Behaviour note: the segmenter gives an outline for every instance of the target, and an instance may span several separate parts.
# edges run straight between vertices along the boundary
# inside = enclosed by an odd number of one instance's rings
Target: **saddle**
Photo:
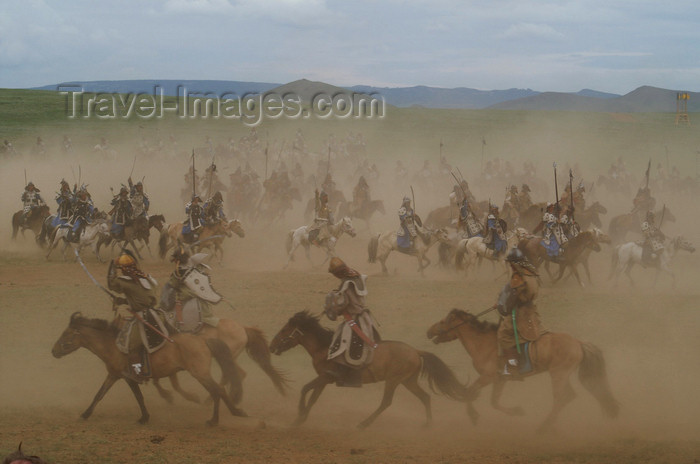
[[[118,334],[116,343],[118,348],[122,353],[126,354],[130,353],[131,337],[139,337],[146,352],[149,354],[154,352],[161,348],[166,342],[165,338],[148,327],[135,318],[127,321]],[[143,318],[150,324],[167,336],[169,332],[164,322],[165,318],[165,313],[159,309],[150,308],[144,312]]]

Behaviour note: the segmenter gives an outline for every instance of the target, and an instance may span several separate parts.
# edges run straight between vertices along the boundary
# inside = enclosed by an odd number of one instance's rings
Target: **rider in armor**
[[[654,209],[656,201],[651,195],[650,189],[648,187],[639,188],[633,202],[633,206],[632,213],[635,214],[640,213],[643,211],[650,211]]]
[[[533,202],[530,196],[531,189],[528,184],[522,184],[518,198],[518,202],[521,212],[525,211],[533,205]]]
[[[204,220],[206,224],[213,225],[218,223],[221,221],[227,221],[223,205],[223,197],[220,191],[217,191],[203,206],[203,210]]]
[[[204,224],[203,215],[203,210],[200,204],[201,198],[195,194],[192,198],[191,202],[187,204],[185,212],[187,217],[183,225],[182,232],[183,239],[187,242],[193,242],[198,239],[200,230]]]
[[[641,224],[641,229],[645,239],[643,244],[642,255],[642,262],[648,265],[653,264],[663,252],[664,248],[665,236],[655,225],[655,216],[652,211],[648,211],[646,215],[646,220]]]
[[[541,243],[546,250],[548,256],[555,260],[560,259],[563,254],[563,246],[568,240],[566,236],[563,232],[559,221],[553,212],[545,212],[542,222],[544,223],[543,238]]]
[[[497,333],[499,349],[499,357],[503,365],[501,374],[508,376],[524,374],[521,367],[526,360],[522,359],[523,350],[522,346],[527,342],[532,342],[548,331],[542,326],[535,302],[539,289],[537,272],[533,266],[518,248],[513,248],[508,253],[506,260],[510,265],[512,272],[510,282],[504,286],[499,296],[496,306],[501,318]]]
[[[579,235],[580,231],[580,226],[576,222],[574,218],[574,214],[575,208],[569,205],[562,214],[559,221],[563,232],[567,239],[567,241]]]
[[[57,213],[52,223],[52,227],[57,227],[68,223],[73,213],[74,202],[76,201],[73,193],[70,188],[69,184],[63,179],[61,183],[60,191],[57,193],[56,200],[58,206]]]
[[[150,205],[149,197],[143,192],[143,183],[140,181],[135,184],[134,185],[130,176],[128,182],[130,190],[130,199],[133,209],[133,217],[136,218],[143,215],[148,220],[148,212]]]
[[[27,185],[21,197],[21,201],[23,202],[23,214],[22,218],[24,225],[30,219],[35,209],[46,204],[40,195],[40,190],[36,188],[31,180]]]
[[[397,240],[399,248],[408,249],[413,249],[414,241],[418,235],[417,226],[421,226],[419,218],[415,214],[413,209],[411,206],[411,199],[408,197],[404,197],[403,200],[402,205],[398,211],[398,215],[400,220],[400,227],[397,233]]]
[[[342,322],[336,330],[329,348],[328,359],[334,361],[335,365],[333,370],[328,372],[336,381],[337,386],[358,387],[362,386],[362,368],[371,363],[374,349],[379,338],[370,313],[366,306],[365,299],[367,293],[366,276],[349,267],[340,258],[334,257],[330,261],[329,272],[342,281],[338,288],[327,294],[324,312],[331,321],[335,321],[339,316],[343,318]]]
[[[507,247],[507,243],[505,234],[506,230],[505,221],[499,217],[499,211],[497,206],[491,204],[487,218],[486,229],[486,236],[484,240],[484,244],[493,251],[494,258],[500,254],[505,252]]]
[[[333,219],[333,215],[328,205],[328,194],[324,191],[320,192],[316,189],[315,194],[315,215],[313,224],[309,228],[309,241],[312,242],[319,243],[326,239],[330,239],[333,243],[335,238],[331,236],[329,227],[334,223]],[[330,245],[332,248],[332,243]]]
[[[124,227],[133,217],[133,208],[128,196],[129,191],[123,184],[119,193],[111,202],[113,209],[109,212],[112,216],[112,222],[111,233],[115,238],[119,239],[123,238]]]
[[[143,344],[145,336],[145,325],[141,322],[149,317],[145,314],[150,308],[154,308],[157,302],[157,281],[138,268],[137,261],[131,253],[125,251],[116,259],[110,263],[107,279],[109,289],[125,295],[125,299],[120,299],[119,303],[128,304],[130,311],[135,317],[128,320],[122,328],[118,337],[118,342],[127,339],[126,346],[120,346],[128,356],[128,366],[121,374],[126,378],[138,382],[146,380],[149,374],[147,349]],[[122,276],[117,276],[117,269],[121,270]]]
[[[85,189],[81,189],[76,194],[72,216],[68,222],[72,227],[67,236],[67,240],[70,242],[79,242],[81,233],[85,226],[91,223],[94,213],[94,208],[88,199],[87,192]]]
[[[469,238],[476,236],[483,236],[483,225],[477,221],[470,207],[467,197],[464,197],[459,211],[458,228],[459,231],[463,231],[467,236]]]
[[[370,196],[370,188],[364,176],[360,176],[358,183],[355,187],[353,191],[353,202],[352,211],[354,215],[358,215],[371,201]]]
[[[502,215],[504,219],[507,222],[514,225],[516,224],[519,217],[520,208],[519,201],[519,195],[518,190],[516,185],[511,185],[506,194],[504,202]]]

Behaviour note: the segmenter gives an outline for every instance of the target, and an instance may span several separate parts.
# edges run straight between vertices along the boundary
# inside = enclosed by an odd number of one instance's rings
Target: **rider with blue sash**
[[[496,257],[502,253],[505,253],[507,247],[507,243],[505,235],[505,230],[506,226],[504,221],[499,217],[499,211],[497,206],[491,205],[487,219],[486,228],[486,237],[484,240],[484,244],[489,248],[493,250],[493,256]]]
[[[81,189],[76,195],[76,199],[73,211],[73,214],[69,223],[72,227],[68,234],[67,239],[68,241],[77,243],[80,239],[81,234],[86,225],[91,223],[94,212],[94,208],[88,199],[87,190]]]
[[[140,181],[135,184],[134,185],[130,176],[128,182],[130,189],[130,202],[133,208],[133,215],[134,219],[138,217],[142,216],[148,219],[148,212],[150,205],[150,200],[143,190],[143,183]]]
[[[203,211],[201,204],[200,206],[201,199],[198,195],[194,194],[190,203],[186,204],[186,219],[181,232],[184,240],[187,242],[192,242],[197,240],[202,227],[204,226]]]
[[[412,249],[414,240],[418,236],[417,225],[420,225],[419,220],[415,215],[413,208],[411,206],[411,199],[408,197],[404,197],[401,207],[398,211],[398,215],[400,220],[400,227],[397,233],[397,243],[398,247],[407,250]]]
[[[466,233],[467,237],[469,238],[477,236],[483,237],[483,226],[476,219],[469,205],[469,201],[468,197],[463,197],[459,212],[458,229]]]
[[[56,201],[58,205],[57,213],[52,222],[51,226],[55,228],[68,223],[72,216],[74,207],[75,197],[68,184],[65,180],[61,180],[61,188],[56,197]]]
[[[126,187],[122,185],[119,194],[112,200],[111,204],[114,208],[111,210],[112,218],[112,223],[111,232],[114,237],[118,239],[123,238],[124,226],[132,220],[133,216],[133,208],[128,196],[129,191]]]
[[[561,259],[563,252],[562,246],[568,241],[554,213],[546,212],[543,217],[544,231],[543,229],[544,237],[541,243],[548,255],[553,260]]]
[[[223,205],[223,198],[221,192],[217,191],[209,200],[204,203],[203,208],[203,212],[205,223],[209,225],[214,225],[222,221],[227,221]]]

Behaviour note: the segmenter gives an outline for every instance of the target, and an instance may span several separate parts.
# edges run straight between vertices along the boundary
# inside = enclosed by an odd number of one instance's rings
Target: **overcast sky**
[[[645,84],[675,90],[700,91],[700,3],[696,1],[623,0],[559,1],[512,0],[381,0],[131,0],[109,1],[79,0],[0,0],[0,87],[23,88],[72,81],[138,79],[205,79],[287,83],[302,78],[344,86],[364,84],[391,87],[421,85],[483,89],[530,88],[534,90],[574,92],[585,88],[623,94]]]

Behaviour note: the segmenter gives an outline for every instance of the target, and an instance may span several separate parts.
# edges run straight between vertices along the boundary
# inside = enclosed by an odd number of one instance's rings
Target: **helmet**
[[[180,245],[180,246],[176,247],[171,257],[171,262],[177,262],[183,264],[187,263],[190,257],[190,255],[187,251],[184,246]]]
[[[136,265],[136,261],[134,257],[130,253],[126,252],[124,252],[115,261],[117,266],[121,268],[130,266],[134,266]]]
[[[191,201],[194,202],[195,200],[200,201],[201,201],[201,199],[197,194],[193,194]]]
[[[213,199],[218,201],[222,201],[222,195],[220,191],[218,191],[213,195]]]
[[[531,190],[528,185],[529,184],[522,184],[521,189],[521,191],[526,192],[530,192]]]
[[[143,187],[143,183],[140,181],[136,183],[135,186],[136,187]]]
[[[402,204],[408,204],[406,203],[410,204],[411,200],[408,196],[405,196],[403,199]]]
[[[330,261],[328,270],[331,274],[335,272],[346,265],[343,260],[337,257],[333,257]]]
[[[126,194],[128,194],[128,189],[124,186],[122,185],[121,189],[120,190],[119,195]]]
[[[525,257],[521,250],[519,248],[515,247],[510,250],[506,256],[505,260],[509,262],[514,262],[521,261],[526,258]]]
[[[33,183],[33,182],[30,181],[27,185],[26,188],[33,187],[35,187]]]
[[[324,200],[328,200],[328,195],[325,191],[321,191],[320,195],[320,199],[326,201]]]

